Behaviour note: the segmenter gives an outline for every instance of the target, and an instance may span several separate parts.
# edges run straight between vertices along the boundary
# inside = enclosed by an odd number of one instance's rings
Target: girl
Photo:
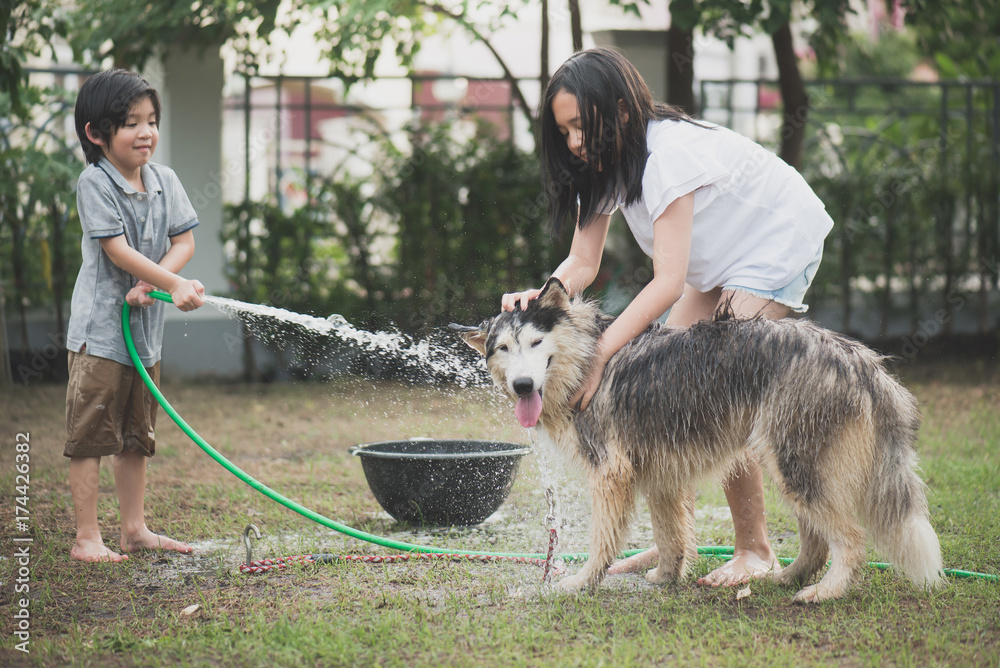
[[[597,48],[576,53],[555,72],[546,90],[540,115],[542,166],[553,231],[557,236],[568,215],[576,208],[576,225],[569,255],[553,273],[573,295],[581,293],[598,274],[612,213],[620,207],[636,241],[652,260],[654,276],[600,337],[596,365],[574,399],[584,411],[601,380],[606,362],[630,340],[669,310],[668,325],[685,326],[710,317],[720,305],[728,303],[736,316],[782,318],[792,311],[805,312],[804,296],[820,263],[824,239],[833,224],[823,205],[798,172],[759,145],[722,127],[697,122],[672,107],[653,101],[649,89],[633,65],[613,49]],[[738,584],[780,569],[766,533],[761,469],[753,463],[725,480],[724,487],[736,530],[734,559],[698,581],[713,586]],[[610,567],[610,573],[635,571],[647,566],[657,557],[656,547]],[[524,308],[541,290],[533,289],[503,295],[502,309]]]

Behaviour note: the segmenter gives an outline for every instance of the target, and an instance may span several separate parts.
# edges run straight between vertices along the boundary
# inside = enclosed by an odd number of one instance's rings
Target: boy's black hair
[[[549,201],[550,222],[553,234],[557,235],[579,200],[578,226],[582,229],[604,212],[610,211],[621,195],[626,205],[634,203],[642,196],[642,178],[648,155],[646,140],[647,125],[650,120],[673,119],[694,122],[679,109],[654,101],[648,87],[634,66],[617,51],[601,47],[577,52],[562,64],[549,81],[539,111],[540,147],[544,189]],[[576,96],[579,107],[586,161],[577,158],[569,149],[556,124],[552,108],[553,99],[561,90]],[[624,123],[619,101],[627,112],[629,120]]]
[[[102,147],[91,142],[85,131],[86,125],[90,124],[91,134],[107,142],[126,123],[129,111],[142,97],[148,97],[153,105],[158,123],[161,115],[161,105],[158,93],[146,80],[136,73],[121,69],[112,69],[95,74],[88,78],[79,91],[75,107],[75,121],[76,131],[88,163],[95,164],[104,156]]]

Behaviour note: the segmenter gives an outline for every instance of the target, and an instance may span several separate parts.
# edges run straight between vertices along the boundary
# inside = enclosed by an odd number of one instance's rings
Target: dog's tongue
[[[518,398],[515,408],[515,414],[520,423],[526,428],[534,427],[537,422],[542,409],[542,401],[539,392],[536,391],[529,395]]]

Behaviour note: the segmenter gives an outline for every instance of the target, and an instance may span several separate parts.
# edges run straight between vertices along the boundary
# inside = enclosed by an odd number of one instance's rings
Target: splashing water
[[[277,307],[248,303],[224,297],[205,296],[205,301],[230,317],[239,319],[257,334],[264,333],[275,320],[294,325],[316,338],[335,337],[345,343],[376,354],[392,358],[435,377],[444,377],[462,387],[484,387],[490,384],[483,360],[470,361],[470,357],[459,354],[461,344],[453,333],[439,333],[423,340],[415,340],[400,332],[371,332],[355,327],[339,314],[334,314],[325,319],[298,313]],[[271,336],[278,344],[282,343],[278,336]]]

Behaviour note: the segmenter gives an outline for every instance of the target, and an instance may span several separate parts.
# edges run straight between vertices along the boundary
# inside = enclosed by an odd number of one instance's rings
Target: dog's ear
[[[462,325],[451,323],[448,328],[460,334],[463,340],[471,347],[485,357],[486,351],[485,344],[492,319],[486,319],[478,327]]]
[[[550,277],[543,287],[543,288],[537,299],[540,308],[550,307],[564,309],[569,305],[570,299],[569,294],[567,290],[560,280],[554,277]]]

